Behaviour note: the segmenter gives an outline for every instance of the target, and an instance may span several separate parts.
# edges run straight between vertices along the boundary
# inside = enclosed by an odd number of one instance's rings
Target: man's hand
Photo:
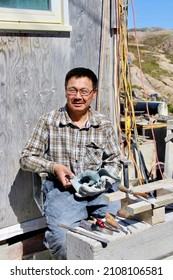
[[[67,167],[61,164],[54,164],[54,172],[57,177],[64,187],[67,188],[71,186],[71,184],[70,179],[75,176],[74,175]]]

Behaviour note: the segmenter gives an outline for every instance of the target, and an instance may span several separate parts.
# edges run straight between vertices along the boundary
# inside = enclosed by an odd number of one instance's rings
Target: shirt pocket
[[[86,144],[86,148],[85,161],[90,166],[92,167],[93,165],[97,165],[99,168],[102,164],[103,155],[104,149],[104,145],[100,144],[102,143],[91,142],[91,143]]]

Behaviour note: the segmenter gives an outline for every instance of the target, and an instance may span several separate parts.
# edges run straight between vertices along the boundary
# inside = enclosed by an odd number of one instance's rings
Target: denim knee
[[[52,256],[57,255],[59,255],[62,259],[66,259],[67,252],[66,243],[66,230],[61,228],[57,227],[57,231],[52,232],[52,231],[48,229],[45,233],[45,237],[44,244],[50,252]]]

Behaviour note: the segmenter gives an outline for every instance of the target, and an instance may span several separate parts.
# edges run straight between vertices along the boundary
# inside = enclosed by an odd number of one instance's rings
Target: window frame
[[[68,0],[51,0],[51,11],[44,11],[38,10],[24,9],[0,8],[0,30],[20,31],[24,30],[25,31],[71,31],[72,29],[69,23],[69,19]]]

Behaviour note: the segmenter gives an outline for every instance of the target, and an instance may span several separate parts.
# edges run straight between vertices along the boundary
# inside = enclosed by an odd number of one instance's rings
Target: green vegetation
[[[142,90],[143,88],[139,86],[135,85],[134,84],[133,89],[135,89]]]
[[[143,42],[143,44],[147,45],[151,47],[156,48],[161,44],[167,40],[169,40],[170,36],[169,34],[164,34],[162,35],[154,35],[146,38]]]
[[[170,63],[173,64],[173,54],[167,53],[165,53],[165,57],[170,60]]]
[[[149,56],[145,56],[144,58],[144,62],[140,63],[142,64],[142,69],[143,73],[148,74],[152,77],[159,80],[162,74],[163,75],[168,76],[170,75],[168,71],[161,69],[157,63],[157,58],[155,57]]]
[[[170,76],[172,75],[167,71],[159,67],[158,62],[157,64],[158,58],[155,52],[151,51],[154,48],[151,46],[146,45],[148,46],[139,46],[140,58],[141,62],[142,70],[144,74],[147,74],[154,78],[159,80],[161,76],[161,75]],[[133,64],[139,67],[138,55],[137,48],[134,46],[130,45],[129,48],[129,52],[131,52],[135,55],[136,59],[136,60],[133,61]],[[172,62],[173,58],[173,55],[170,55],[169,53],[169,58]]]
[[[173,114],[173,105],[172,104],[168,104],[168,112],[171,114]]]
[[[139,49],[142,68],[142,70],[144,74],[148,74],[152,77],[158,79],[160,79],[161,74],[162,75],[171,76],[171,74],[167,71],[160,68],[157,62],[158,60],[157,56],[159,47],[165,43],[166,41],[169,42],[172,37],[172,34],[168,34],[154,35],[151,31],[151,35],[147,37],[140,42]],[[131,52],[135,55],[136,59],[133,63],[137,66],[139,67],[138,56],[137,46],[136,46],[134,41],[134,37],[130,35],[129,38],[129,52]],[[168,49],[168,51],[163,51],[163,53],[167,59],[169,59],[171,64],[173,64],[173,54],[171,54]],[[146,30],[145,28],[140,31],[146,31],[147,29]]]

